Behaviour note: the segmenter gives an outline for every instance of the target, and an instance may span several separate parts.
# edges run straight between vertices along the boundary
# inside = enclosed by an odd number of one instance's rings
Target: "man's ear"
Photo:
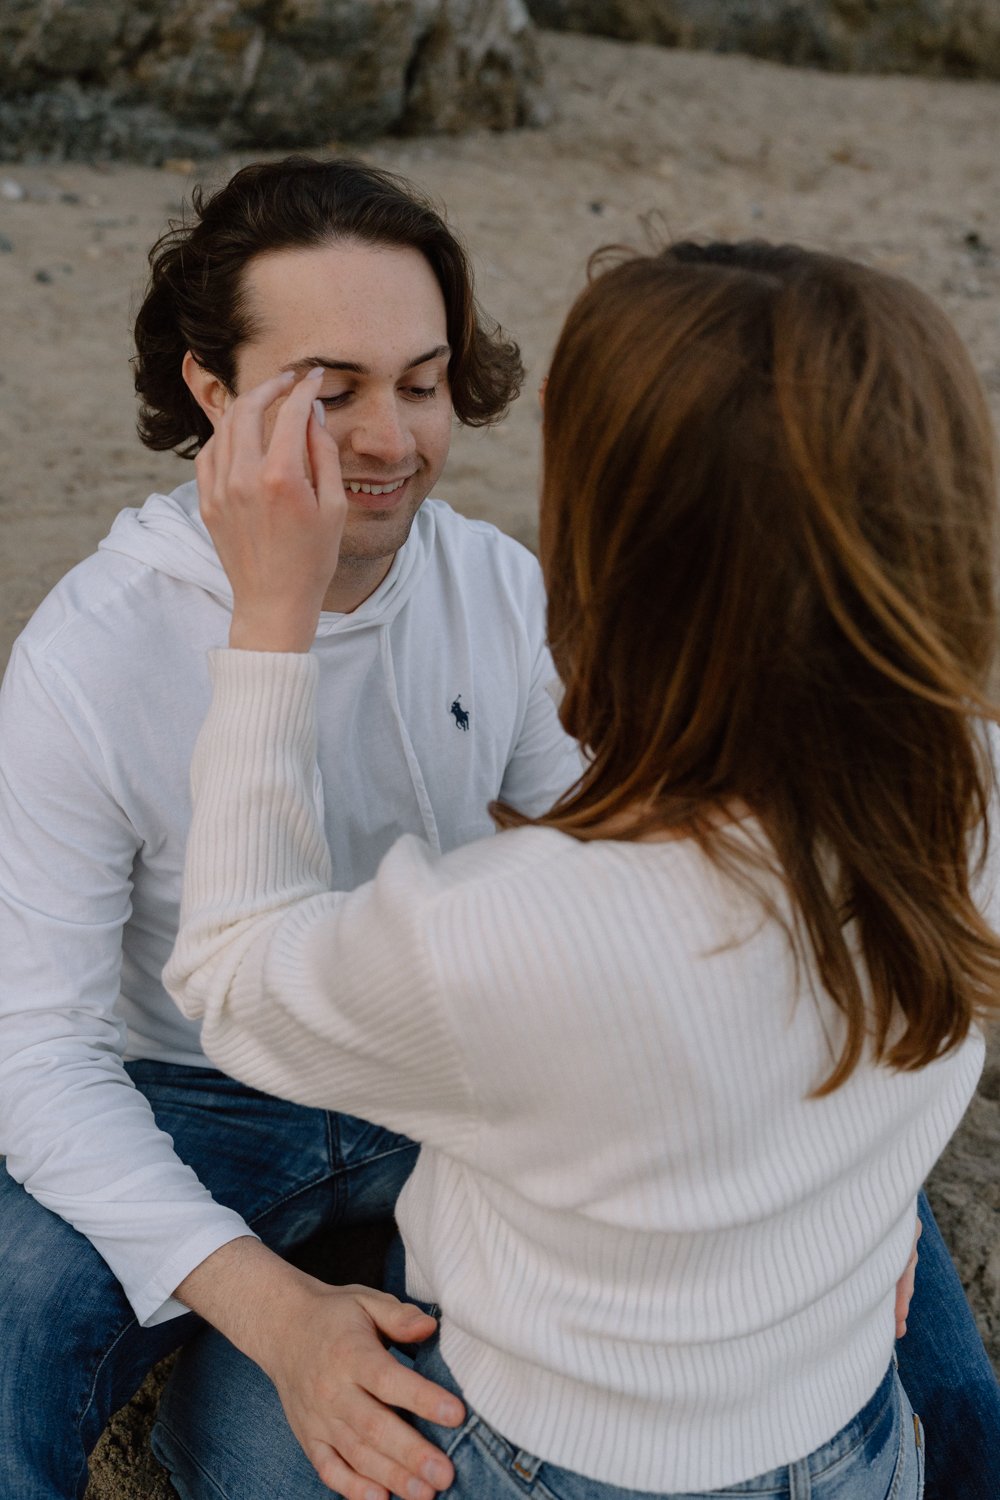
[[[183,378],[194,398],[215,429],[232,399],[232,394],[221,380],[203,367],[189,349],[185,354],[182,364],[182,372]]]

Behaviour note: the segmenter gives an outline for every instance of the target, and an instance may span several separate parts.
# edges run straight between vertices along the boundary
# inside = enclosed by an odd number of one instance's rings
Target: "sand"
[[[838,77],[750,61],[550,34],[542,39],[554,122],[543,131],[378,141],[357,155],[407,174],[444,202],[475,253],[481,301],[521,342],[528,370],[525,396],[496,433],[459,432],[439,493],[469,515],[489,518],[531,545],[534,538],[539,419],[534,394],[567,304],[583,281],[588,254],[607,241],[641,242],[645,234],[786,238],[844,252],[910,277],[943,303],[966,340],[995,405],[1000,404],[1000,85],[919,79]],[[129,358],[130,317],[143,284],[145,252],[196,180],[222,182],[240,160],[226,157],[189,171],[183,162],[168,168],[0,165],[0,453],[0,661],[44,592],[100,539],[117,511],[192,475],[189,463],[142,450],[135,436]],[[994,1065],[936,1192],[996,1360],[1000,1352],[1000,1202],[995,1165],[1000,1137],[1000,1070]],[[152,1479],[139,1477],[130,1458],[117,1475],[107,1468],[91,1498],[150,1496]],[[338,149],[320,129],[303,131],[303,146]]]

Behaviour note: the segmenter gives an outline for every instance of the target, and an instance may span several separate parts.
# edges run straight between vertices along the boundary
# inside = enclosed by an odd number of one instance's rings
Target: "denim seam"
[[[903,1420],[903,1413],[900,1409],[899,1432],[896,1461],[892,1478],[886,1500],[897,1500],[905,1471],[905,1447],[908,1436],[906,1429],[907,1424]]]
[[[330,1183],[336,1181],[336,1174],[327,1170],[314,1179],[300,1185],[293,1190],[288,1191],[285,1195],[274,1199],[268,1206],[259,1210],[252,1216],[247,1216],[245,1222],[251,1227],[276,1210],[282,1208],[295,1201],[299,1196],[312,1191],[326,1183]]]
[[[540,1469],[531,1480],[524,1479],[515,1468],[513,1462],[519,1450],[515,1448],[480,1417],[473,1417],[467,1425],[464,1434],[477,1445],[482,1455],[501,1473],[508,1478],[514,1478],[522,1491],[536,1500],[559,1500],[558,1496],[542,1479]]]
[[[810,1475],[813,1480],[825,1479],[833,1475],[836,1469],[852,1458],[867,1440],[870,1434],[884,1415],[894,1396],[894,1386],[890,1383],[886,1397],[851,1447],[840,1453],[825,1466]]]
[[[326,1132],[326,1138],[328,1162],[328,1168],[332,1173],[334,1158],[335,1132],[334,1133],[333,1115],[331,1111],[325,1111],[324,1113]]]
[[[346,1164],[337,1170],[339,1174],[346,1174],[354,1171],[366,1169],[373,1163],[383,1161],[393,1156],[411,1151],[416,1143],[411,1142],[405,1146],[401,1145],[381,1152],[379,1154],[365,1157],[363,1161]]]
[[[110,1359],[118,1345],[139,1323],[133,1316],[123,1326],[107,1347],[95,1366],[92,1379],[84,1400],[78,1411],[76,1421],[76,1431],[80,1431],[96,1395],[96,1388],[104,1365]],[[89,1467],[89,1455],[85,1454],[77,1477],[81,1479]]]
[[[229,1500],[224,1490],[217,1484],[212,1475],[200,1462],[188,1446],[179,1436],[176,1431],[168,1422],[157,1416],[156,1425],[169,1435],[176,1447],[185,1454],[192,1466],[211,1486],[214,1492],[223,1500]],[[154,1454],[159,1462],[161,1461],[154,1447]],[[174,1478],[171,1465],[171,1480]]]

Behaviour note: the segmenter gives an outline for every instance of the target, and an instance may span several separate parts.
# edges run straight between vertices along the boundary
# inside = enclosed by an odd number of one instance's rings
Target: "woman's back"
[[[308,966],[283,978],[318,995],[335,961],[345,1033],[367,1036],[362,1063],[340,1052],[325,1085],[347,1110],[361,1110],[425,1143],[399,1207],[411,1295],[442,1305],[442,1351],[470,1403],[504,1434],[553,1461],[629,1488],[670,1491],[730,1483],[812,1449],[858,1410],[878,1383],[893,1350],[895,1285],[913,1236],[912,1200],[968,1103],[983,1062],[979,1035],[926,1069],[902,1073],[863,1061],[837,1091],[812,1098],[842,1044],[843,1019],[806,961],[795,962],[785,926],[709,861],[694,841],[581,843],[548,829],[521,829],[428,864],[424,848],[408,841],[389,856],[371,895],[384,925],[377,934],[356,905],[308,942]],[[393,1061],[379,1086],[374,1048],[405,1028],[412,1088],[392,1090]],[[301,1071],[260,1076],[269,1090],[310,1087]]]

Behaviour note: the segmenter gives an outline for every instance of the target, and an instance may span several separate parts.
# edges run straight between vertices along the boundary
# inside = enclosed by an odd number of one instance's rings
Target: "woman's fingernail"
[[[318,380],[322,379],[325,373],[325,367],[318,365],[311,367],[307,374],[306,379],[314,380]]]
[[[314,399],[312,406],[313,414],[317,422],[321,427],[325,427],[325,409],[322,403],[319,399]]]

